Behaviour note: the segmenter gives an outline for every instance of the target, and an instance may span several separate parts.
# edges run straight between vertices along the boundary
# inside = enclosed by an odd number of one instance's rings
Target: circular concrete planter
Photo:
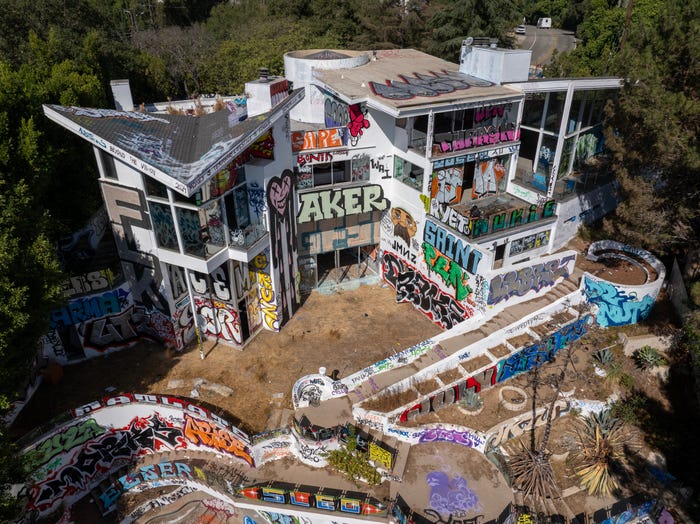
[[[523,410],[526,406],[526,401],[528,397],[526,391],[521,388],[513,386],[502,386],[499,391],[499,400],[500,404],[507,409],[513,411],[519,411]],[[504,394],[507,390],[508,391],[512,392],[521,397],[522,397],[522,401],[518,402],[509,401],[505,401]]]

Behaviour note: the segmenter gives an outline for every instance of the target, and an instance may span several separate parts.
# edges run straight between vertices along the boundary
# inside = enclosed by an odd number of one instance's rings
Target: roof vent
[[[259,80],[262,82],[268,82],[269,80],[269,69],[267,68],[263,67],[259,68]]]

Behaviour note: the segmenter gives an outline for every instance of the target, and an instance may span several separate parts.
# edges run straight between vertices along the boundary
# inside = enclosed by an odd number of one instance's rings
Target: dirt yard
[[[322,365],[329,374],[338,369],[338,377],[346,376],[439,333],[441,329],[407,303],[396,304],[394,289],[381,285],[362,285],[356,290],[342,291],[330,296],[312,292],[293,318],[277,333],[262,331],[242,351],[210,341],[205,343],[205,359],[201,360],[197,345],[193,344],[183,353],[166,353],[162,348],[147,344],[64,368],[61,380],[57,383],[43,385],[15,424],[18,431],[28,430],[67,410],[105,396],[108,388],[115,388],[112,394],[124,392],[170,394],[189,398],[215,409],[251,433],[279,427],[285,422],[280,419],[284,409],[292,410],[291,391],[295,381],[306,374],[316,373]],[[193,392],[198,378],[209,382]]]

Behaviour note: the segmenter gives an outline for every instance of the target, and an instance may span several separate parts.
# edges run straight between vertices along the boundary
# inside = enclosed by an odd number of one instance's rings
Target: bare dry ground
[[[361,285],[358,289],[338,292],[330,296],[314,292],[310,294],[292,319],[277,333],[262,331],[242,351],[211,341],[205,343],[205,360],[201,359],[196,343],[181,353],[169,353],[152,344],[146,344],[64,368],[62,378],[55,384],[45,382],[17,421],[18,432],[43,424],[62,412],[106,396],[105,388],[115,388],[114,393],[124,392],[168,394],[190,398],[230,417],[252,434],[279,426],[279,420],[270,419],[271,415],[279,416],[279,408],[292,409],[291,390],[296,379],[325,367],[328,373],[338,370],[340,377],[348,375],[439,333],[441,329],[407,303],[397,304],[393,288],[380,285]],[[199,397],[192,398],[196,379],[205,379],[208,383],[222,385],[232,389],[230,397],[206,387],[198,388]]]

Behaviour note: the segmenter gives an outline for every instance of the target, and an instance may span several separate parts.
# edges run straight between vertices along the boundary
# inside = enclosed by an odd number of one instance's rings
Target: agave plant
[[[465,396],[460,400],[460,404],[465,408],[475,410],[481,408],[483,405],[483,399],[480,398],[479,394],[472,389],[466,391]]]
[[[665,365],[667,362],[663,355],[656,348],[646,345],[634,352],[634,358],[637,365],[642,369],[650,369],[661,365]]]
[[[582,487],[591,495],[598,496],[608,496],[620,486],[613,473],[614,467],[625,461],[625,447],[634,444],[634,434],[630,432],[621,420],[612,416],[611,411],[607,409],[599,413],[594,413],[580,420],[576,426],[576,433],[582,450],[573,456],[571,463]]]
[[[605,366],[613,362],[614,360],[614,355],[612,351],[608,348],[604,348],[597,351],[593,353],[593,357],[601,364]]]

